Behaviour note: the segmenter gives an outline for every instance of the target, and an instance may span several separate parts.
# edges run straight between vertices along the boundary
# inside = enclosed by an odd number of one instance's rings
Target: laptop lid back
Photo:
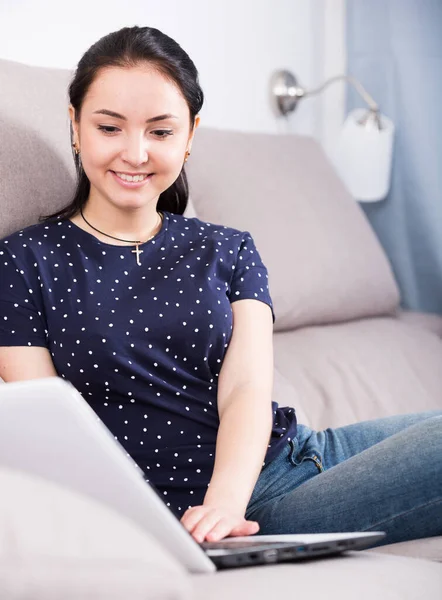
[[[92,497],[115,509],[133,520],[157,539],[182,564],[193,572],[214,572],[215,566],[163,502],[151,486],[145,482],[142,471],[72,385],[60,378],[53,377],[5,384],[0,384],[0,464],[34,473]]]

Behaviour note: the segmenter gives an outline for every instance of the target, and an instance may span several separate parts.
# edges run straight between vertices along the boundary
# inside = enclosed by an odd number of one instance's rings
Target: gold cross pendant
[[[144,251],[139,249],[139,244],[136,244],[136,249],[131,251],[132,253],[136,253],[137,263],[137,265],[141,266],[141,261],[140,263],[139,255]]]

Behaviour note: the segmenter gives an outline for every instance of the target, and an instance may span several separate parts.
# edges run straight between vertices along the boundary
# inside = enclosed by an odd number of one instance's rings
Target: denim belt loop
[[[292,448],[289,457],[290,462],[295,466],[301,465],[304,460],[308,460],[313,461],[317,468],[318,468],[319,472],[323,472],[325,469],[323,465],[322,457],[319,451],[313,447],[309,448],[307,442],[301,450],[299,448],[299,440],[296,438],[290,442],[291,448]]]

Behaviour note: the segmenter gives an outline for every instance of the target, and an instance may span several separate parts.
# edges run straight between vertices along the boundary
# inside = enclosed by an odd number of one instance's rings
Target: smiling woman
[[[71,136],[79,182],[72,204],[29,229],[17,232],[0,243],[5,285],[0,286],[0,308],[6,319],[0,319],[0,375],[7,381],[54,374],[70,380],[137,463],[194,537],[201,538],[201,527],[224,527],[216,535],[256,533],[258,525],[245,520],[245,509],[264,459],[271,461],[296,432],[295,410],[271,402],[272,360],[272,308],[267,273],[250,233],[184,216],[188,195],[185,165],[191,149],[203,101],[197,70],[188,55],[169,37],[150,27],[131,27],[107,35],[91,47],[80,60],[69,89]],[[191,508],[204,505],[204,511],[185,516]]]
[[[182,215],[187,205],[188,190],[184,164],[189,156],[203,101],[203,93],[198,82],[198,73],[192,61],[175,41],[154,28],[132,27],[109,34],[92,46],[80,60],[69,89],[70,105],[71,137],[78,178],[77,190],[72,202],[62,210],[45,218],[48,223],[63,217],[86,231],[100,234],[99,239],[110,237],[123,243],[146,241],[156,234],[161,226],[161,210],[169,210]]]
[[[103,70],[92,83],[83,101],[78,121],[73,106],[68,107],[72,122],[74,143],[80,149],[82,166],[90,182],[89,196],[83,211],[91,222],[99,225],[100,229],[111,232],[117,237],[142,240],[148,237],[158,223],[156,209],[160,194],[171,187],[178,178],[182,170],[186,151],[189,151],[198,121],[197,116],[192,127],[189,108],[185,99],[176,84],[148,65],[142,64],[134,67],[114,67]],[[80,214],[71,218],[79,226],[87,227]]]
[[[72,203],[63,210],[0,241],[0,377],[7,381],[57,375],[71,382],[154,485],[161,496],[197,541],[215,541],[230,535],[289,533],[386,530],[390,542],[441,534],[442,463],[432,457],[442,456],[442,413],[397,416],[316,432],[298,422],[293,408],[272,402],[273,349],[272,324],[273,313],[267,270],[249,232],[184,216],[188,195],[184,165],[192,146],[203,98],[194,64],[177,43],[155,29],[135,27],[114,32],[98,41],[83,55],[69,88],[72,142],[79,183]]]
[[[90,183],[89,195],[84,207],[76,214],[72,215],[71,220],[78,226],[89,230],[91,222],[99,225],[100,230],[108,232],[114,239],[146,241],[158,232],[158,222],[157,205],[161,194],[170,188],[179,177],[185,160],[185,153],[190,151],[194,133],[199,121],[198,115],[191,121],[189,107],[178,86],[149,65],[141,64],[134,67],[115,67],[102,70],[91,84],[84,98],[78,118],[76,110],[71,103],[69,110],[73,131],[74,146],[81,152],[81,164]],[[105,105],[113,108],[96,108]],[[164,107],[169,109],[165,114]]]

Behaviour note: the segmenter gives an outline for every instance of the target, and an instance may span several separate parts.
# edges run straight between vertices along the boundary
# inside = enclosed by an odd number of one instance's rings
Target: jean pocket
[[[288,443],[286,449],[282,452],[280,456],[271,463],[261,472],[247,508],[246,516],[252,518],[255,513],[264,505],[276,499],[289,493],[310,479],[317,476],[323,469],[319,453],[313,453],[304,446],[303,450],[299,452],[299,441],[296,437]],[[320,460],[320,464],[315,462]]]
[[[289,455],[289,459],[293,466],[300,466],[305,460],[311,461],[314,463],[319,472],[323,472],[325,470],[321,454],[318,450],[309,444],[307,440],[301,449],[298,439],[294,438],[290,443],[291,447],[291,451]]]

